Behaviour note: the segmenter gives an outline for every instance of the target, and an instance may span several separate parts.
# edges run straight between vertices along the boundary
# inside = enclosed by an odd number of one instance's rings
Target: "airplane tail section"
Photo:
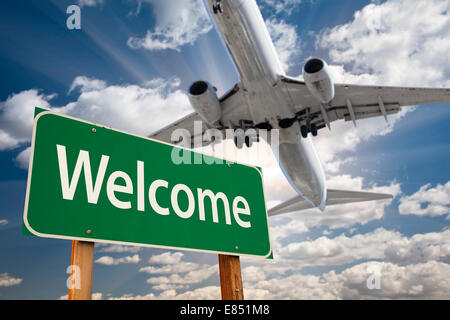
[[[327,206],[341,204],[360,202],[388,199],[392,199],[394,197],[390,194],[372,193],[368,192],[350,191],[327,189],[327,197],[326,204]],[[278,205],[270,209],[267,215],[272,216],[287,213],[309,209],[314,207],[299,195]]]

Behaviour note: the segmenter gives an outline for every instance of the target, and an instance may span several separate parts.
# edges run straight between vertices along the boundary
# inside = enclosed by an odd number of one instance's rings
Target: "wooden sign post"
[[[72,241],[71,264],[71,273],[70,277],[75,277],[75,281],[73,281],[69,287],[68,296],[68,300],[91,300],[92,294],[93,265],[94,251],[94,242],[80,241],[76,240]]]
[[[221,292],[222,300],[243,300],[244,298],[242,280],[241,273],[240,260],[239,256],[223,255],[219,253],[219,266],[220,278]]]

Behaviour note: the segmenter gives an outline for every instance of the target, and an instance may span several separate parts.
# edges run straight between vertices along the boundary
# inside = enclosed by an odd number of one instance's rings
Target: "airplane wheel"
[[[302,125],[300,128],[301,134],[303,138],[307,138],[308,134],[308,130],[306,126]]]
[[[313,136],[316,137],[318,133],[318,130],[316,125],[315,124],[311,124],[311,130],[310,130]]]
[[[251,143],[250,138],[249,136],[245,136],[245,140],[244,141],[247,148],[251,148]]]

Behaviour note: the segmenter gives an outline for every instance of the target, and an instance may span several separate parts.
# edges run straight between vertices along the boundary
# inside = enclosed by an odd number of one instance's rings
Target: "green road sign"
[[[55,113],[44,111],[37,114],[35,118],[24,217],[24,224],[32,234],[43,237],[128,244],[203,251],[236,255],[269,256],[271,251],[261,171],[255,167],[232,163],[175,146]],[[180,159],[193,159],[192,164],[180,163]]]

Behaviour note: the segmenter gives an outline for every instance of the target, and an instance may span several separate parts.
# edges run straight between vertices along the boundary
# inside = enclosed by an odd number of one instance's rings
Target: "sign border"
[[[28,211],[29,196],[33,165],[35,140],[37,124],[40,118],[46,115],[54,115],[89,124],[96,127],[100,127],[135,137],[160,143],[177,148],[205,155],[207,154],[195,151],[190,149],[136,134],[130,133],[122,130],[116,129],[103,125],[47,110],[39,108],[35,108],[42,111],[37,114],[34,119],[33,130],[27,180],[27,185],[24,210],[23,221],[27,230],[36,236],[40,237],[56,239],[85,241],[114,244],[129,245],[144,247],[175,250],[181,250],[229,255],[238,256],[245,256],[257,258],[270,258],[272,254],[272,247],[266,202],[264,188],[263,177],[261,171],[255,166],[232,161],[234,163],[252,168],[256,170],[261,178],[261,182],[264,200],[264,206],[266,213],[266,220],[268,233],[269,247],[269,252],[265,255],[240,254],[237,252],[227,252],[203,249],[197,249],[189,248],[147,244],[122,241],[98,239],[89,237],[62,236],[58,235],[42,233],[35,231],[30,225],[27,219]]]

